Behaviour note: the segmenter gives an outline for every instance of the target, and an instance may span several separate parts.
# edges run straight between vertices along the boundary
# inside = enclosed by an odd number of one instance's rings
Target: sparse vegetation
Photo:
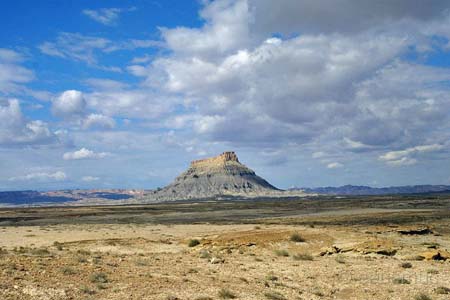
[[[200,244],[200,241],[197,239],[191,239],[190,241],[189,239],[188,246],[190,247],[194,247]]]
[[[313,261],[313,259],[314,259],[312,255],[307,253],[301,253],[293,255],[293,259],[295,260],[308,261]]]
[[[83,249],[79,249],[77,252],[78,254],[86,256],[90,256],[91,254],[91,252],[87,250]]]
[[[104,290],[108,288],[106,285],[101,283],[97,283],[96,286],[98,290]]]
[[[336,255],[335,260],[335,261],[341,264],[345,264],[346,262],[345,257],[343,255],[340,254]]]
[[[225,288],[224,288],[219,291],[218,296],[222,299],[235,299],[236,297],[236,295],[232,292],[229,290]]]
[[[436,288],[435,292],[438,294],[442,295],[445,294],[450,294],[450,288],[445,287],[441,286],[441,287]]]
[[[30,250],[30,254],[38,256],[46,256],[50,255],[50,251],[48,249],[44,248],[35,248]]]
[[[64,275],[73,275],[77,273],[73,268],[69,267],[63,267],[61,270]]]
[[[316,287],[314,289],[313,287],[312,294],[313,294],[317,296],[322,297],[324,296],[324,294],[320,288]]]
[[[211,258],[211,253],[208,251],[203,249],[203,250],[200,251],[200,258],[209,259]]]
[[[86,286],[82,286],[80,289],[81,292],[85,294],[92,295],[96,294],[96,291],[91,289],[90,288]]]
[[[273,300],[286,300],[286,298],[281,294],[277,292],[272,291],[271,292],[267,292],[263,295],[268,299]]]
[[[111,224],[91,224],[46,226],[48,233],[33,227],[33,232],[40,238],[26,239],[23,235],[28,226],[7,226],[5,234],[0,227],[1,245],[6,254],[0,256],[0,299],[47,296],[51,298],[96,299],[123,299],[152,297],[160,299],[203,300],[264,299],[262,300],[346,298],[363,299],[367,298],[413,300],[421,292],[436,300],[450,296],[449,285],[445,283],[448,261],[415,261],[417,253],[427,257],[436,252],[446,255],[450,233],[448,229],[449,219],[433,219],[408,213],[407,225],[402,219],[397,223],[380,214],[387,222],[367,225],[352,215],[350,219],[340,215],[327,227],[328,217],[323,219],[315,229],[309,229],[308,224],[313,218],[268,218],[260,231],[254,229],[253,219],[246,219],[245,224],[235,223],[230,213],[230,225],[206,219],[207,223],[186,226],[174,224],[173,228],[165,227],[166,217],[154,217],[151,223],[129,224],[130,217],[122,222],[119,217]],[[415,227],[414,221],[423,223],[424,218],[441,235],[411,236],[400,236],[395,233],[398,228]],[[435,241],[442,244],[442,250],[427,250],[422,241]],[[47,244],[48,256],[31,255],[31,251]],[[401,249],[395,257],[375,254],[386,249]],[[295,243],[290,240],[291,234],[296,232],[306,239],[307,243]],[[96,222],[97,207],[81,209],[90,211],[89,222]],[[170,211],[164,203],[147,207],[146,213],[150,214],[161,207]],[[188,247],[188,240],[196,238],[201,244],[193,248]],[[105,211],[111,209],[120,216],[121,207],[104,207]],[[247,203],[233,203],[225,209],[240,204],[239,209],[248,207]],[[211,258],[223,259],[224,263],[212,264]],[[78,208],[65,208],[66,212],[73,209],[73,215],[78,215]],[[183,210],[188,211],[193,205],[184,203]],[[183,214],[177,214],[178,222],[185,221]],[[114,241],[116,248],[106,245],[108,240]],[[282,203],[290,210],[293,201]],[[405,263],[413,264],[411,269],[401,267]],[[129,210],[133,213],[141,208],[132,206]],[[48,209],[53,215],[58,208]],[[376,218],[366,214],[360,218]],[[211,206],[205,206],[205,211],[211,211]],[[194,205],[202,208],[203,201]],[[145,216],[140,216],[137,220],[144,220]],[[395,216],[404,217],[397,211]]]
[[[295,233],[290,236],[290,241],[295,242],[305,242],[305,240],[299,233]]]
[[[435,242],[425,242],[423,243],[422,244],[422,245],[427,246],[429,248],[437,248],[441,246],[439,243]]]
[[[137,259],[135,262],[136,266],[148,266],[148,261],[144,259]]]
[[[408,260],[417,261],[421,261],[425,259],[423,256],[419,255],[414,255],[416,256],[411,256],[407,258]]]
[[[53,244],[58,251],[62,251],[63,249],[63,248],[62,244],[57,241],[56,240]]]
[[[108,281],[107,275],[104,273],[95,273],[90,276],[90,281],[93,283],[107,283]]]
[[[266,280],[273,281],[277,281],[278,279],[278,277],[272,274],[270,274],[266,276]]]
[[[416,300],[432,300],[432,298],[431,297],[424,293],[421,293],[417,295],[413,298]]]
[[[278,249],[280,250],[275,250],[275,254],[278,256],[287,257],[290,255],[288,251],[283,249]]]
[[[404,278],[396,278],[392,281],[396,284],[410,284],[410,281]]]
[[[78,261],[76,262],[82,263],[86,263],[87,261],[87,259],[86,258],[82,256],[78,256],[76,260]]]
[[[408,262],[404,262],[399,265],[403,268],[412,268],[412,264]]]

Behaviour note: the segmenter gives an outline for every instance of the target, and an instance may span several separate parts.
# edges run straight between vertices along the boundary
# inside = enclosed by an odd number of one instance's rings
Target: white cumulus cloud
[[[422,153],[429,152],[433,152],[441,150],[445,147],[439,144],[432,144],[430,145],[421,145],[413,147],[408,148],[403,150],[394,151],[390,151],[384,154],[379,157],[380,160],[385,162],[390,165],[397,166],[412,165],[417,163],[417,159],[416,159],[411,156],[416,156]]]
[[[83,129],[96,128],[113,129],[116,125],[116,123],[114,119],[110,117],[100,114],[89,114],[83,121]]]
[[[343,167],[343,164],[342,164],[338,162],[333,162],[328,164],[327,163],[327,168],[330,169],[335,169]]]
[[[15,99],[11,99],[4,101],[0,100],[0,146],[17,146],[42,145],[56,143],[58,140],[56,136],[49,128],[46,122],[38,120],[28,120],[22,113],[19,100]]]
[[[78,150],[73,152],[67,152],[63,154],[63,159],[66,160],[73,160],[92,159],[99,159],[104,158],[110,155],[110,153],[106,152],[101,152],[97,153],[93,151],[86,148],[82,148]]]
[[[67,90],[57,97],[53,102],[52,107],[52,111],[56,116],[70,119],[79,117],[85,114],[86,106],[86,101],[84,96],[82,92],[74,90]]]
[[[82,179],[82,181],[89,182],[97,181],[101,178],[98,177],[90,176],[83,176]]]
[[[59,171],[52,173],[42,172],[32,173],[22,176],[14,177],[10,178],[10,181],[61,181],[66,180],[67,176],[64,172],[60,171]]]

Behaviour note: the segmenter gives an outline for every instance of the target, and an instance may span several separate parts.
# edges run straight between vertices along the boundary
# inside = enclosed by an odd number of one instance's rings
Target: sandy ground
[[[296,226],[291,225],[241,224],[219,225],[210,224],[168,225],[136,224],[69,224],[38,226],[0,227],[0,299],[198,299],[378,299],[450,299],[444,288],[450,288],[450,260],[437,260],[426,257],[426,253],[440,251],[445,254],[450,248],[450,233],[444,229],[449,227],[450,223],[448,219],[432,221],[425,224],[431,229],[430,233],[407,235],[399,233],[399,229],[423,228],[424,224],[355,226],[343,225]],[[188,245],[191,239],[197,239],[201,244],[192,247]],[[291,241],[293,234],[298,234],[303,241]]]

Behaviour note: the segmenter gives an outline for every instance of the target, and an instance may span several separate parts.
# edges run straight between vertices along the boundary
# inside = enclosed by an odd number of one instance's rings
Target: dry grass
[[[189,239],[188,246],[190,247],[194,247],[198,245],[200,245],[200,241],[197,239],[191,239],[190,241]]]
[[[398,284],[410,284],[410,281],[404,278],[395,278],[393,281],[393,283]]]
[[[436,288],[435,293],[436,291],[436,294],[444,295],[445,294],[450,294],[450,288],[445,287],[441,286],[441,287]]]
[[[403,262],[405,263],[401,263],[400,266],[403,268],[412,268],[412,264],[408,262]]]
[[[218,296],[222,299],[235,299],[237,297],[234,293],[229,290],[225,288],[221,289],[218,293]]]
[[[308,253],[301,253],[293,255],[293,259],[295,260],[306,261],[313,261],[314,259],[312,255]]]
[[[299,233],[295,233],[290,236],[290,241],[295,242],[305,242],[305,240]]]
[[[95,273],[91,275],[90,278],[89,278],[92,283],[106,283],[108,282],[108,278],[106,274],[104,273]]]
[[[279,250],[275,250],[276,257],[277,256],[284,257],[288,257],[290,255],[288,251],[283,249],[277,249]]]
[[[346,262],[346,261],[344,256],[340,254],[339,254],[335,257],[335,261],[341,264],[345,264]]]
[[[421,293],[417,295],[413,298],[416,300],[432,300],[432,298],[428,295],[424,293]]]
[[[277,292],[272,291],[271,292],[267,292],[263,295],[268,299],[273,300],[286,300],[286,297],[281,294]]]

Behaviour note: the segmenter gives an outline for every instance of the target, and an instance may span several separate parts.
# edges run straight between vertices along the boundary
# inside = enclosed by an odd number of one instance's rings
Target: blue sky
[[[0,8],[0,190],[88,188],[153,188],[167,184],[194,159],[215,155],[227,150],[235,150],[242,161],[278,187],[356,184],[379,186],[417,184],[450,184],[450,42],[450,4],[446,1],[338,1],[283,0],[279,4],[269,0],[163,1],[143,1],[39,1],[39,5],[28,1],[2,1]]]

